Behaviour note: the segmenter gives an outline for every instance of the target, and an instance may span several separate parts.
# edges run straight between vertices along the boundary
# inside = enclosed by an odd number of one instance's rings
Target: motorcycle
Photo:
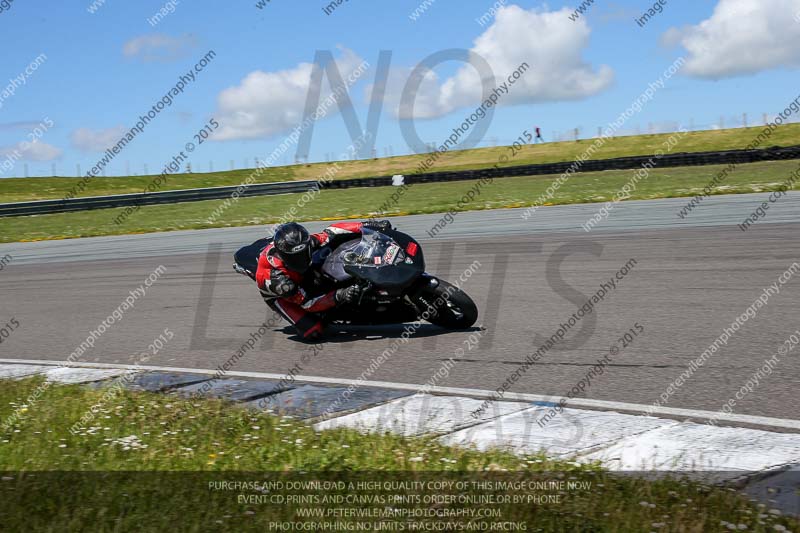
[[[310,289],[315,295],[355,284],[362,286],[360,301],[350,304],[342,305],[319,315],[324,324],[363,325],[393,324],[423,320],[447,329],[467,329],[477,321],[478,313],[475,303],[463,290],[426,272],[423,252],[418,242],[408,235],[393,229],[381,231],[363,228],[361,237],[347,241],[335,248],[324,247],[313,254],[311,270],[306,290]],[[259,254],[270,244],[271,239],[262,239],[237,251],[234,255],[234,270],[255,280]]]

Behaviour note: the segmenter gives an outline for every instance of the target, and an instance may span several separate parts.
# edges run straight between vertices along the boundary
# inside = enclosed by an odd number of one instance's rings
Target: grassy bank
[[[282,494],[280,490],[263,493],[251,489],[225,490],[213,482],[283,480],[380,481],[512,480],[582,482],[577,488],[553,490],[551,496],[559,500],[544,504],[494,502],[470,505],[447,503],[433,505],[397,503],[389,510],[420,508],[446,510],[492,508],[501,514],[485,521],[524,522],[543,531],[725,531],[728,523],[747,531],[773,531],[776,524],[796,531],[798,524],[754,504],[733,491],[669,479],[653,481],[607,474],[597,466],[550,460],[542,456],[519,456],[501,451],[485,452],[441,446],[435,439],[362,434],[348,430],[317,432],[309,425],[211,400],[186,400],[167,395],[124,392],[104,401],[103,391],[75,386],[49,386],[34,404],[22,404],[42,383],[40,379],[0,382],[0,422],[16,410],[25,409],[15,426],[0,436],[0,526],[5,530],[181,531],[240,530],[257,526],[266,529],[275,521],[308,521],[319,524],[319,519],[297,518],[301,509],[321,505],[305,502],[266,503],[249,497]],[[320,506],[326,508],[377,509],[378,514],[387,512],[385,503],[367,501],[383,491],[334,486],[321,491],[306,487],[304,494],[342,496],[361,494],[359,502]],[[485,494],[527,496],[526,492],[471,487],[457,492],[477,497]],[[76,433],[68,430],[95,405],[95,421]],[[369,518],[370,523],[408,523],[389,514]],[[338,516],[341,521],[350,523],[366,519]],[[477,522],[463,517],[455,520]]]
[[[303,195],[294,194],[240,199],[212,224],[206,222],[210,215],[226,201],[221,200],[143,207],[118,226],[113,221],[124,209],[114,209],[36,216],[0,218],[0,242],[140,233],[160,231],[253,225],[275,223],[296,206]],[[384,187],[324,191],[297,210],[295,220],[365,218],[376,213],[377,209],[387,201],[395,188]],[[639,182],[635,191],[629,199],[646,199],[693,196],[700,193],[708,182],[723,166],[654,169],[648,178]],[[512,178],[499,178],[484,187],[474,201],[462,207],[466,210],[533,206],[557,176],[532,176]],[[400,201],[384,214],[388,216],[410,214],[446,212],[454,208],[463,195],[474,186],[474,181],[415,185],[407,189]],[[562,204],[609,201],[631,178],[633,171],[610,171],[578,174],[561,186],[549,203],[553,205]],[[798,166],[799,161],[778,161],[741,165],[713,190],[713,194],[749,193],[776,190]]]
[[[5,202],[62,198],[80,179],[75,177],[54,178],[21,178],[0,179],[0,201]],[[747,145],[762,131],[763,127],[692,132],[681,139],[680,150],[687,152],[740,149]],[[365,160],[340,162],[336,179],[412,173],[428,155],[424,154]],[[576,142],[549,143],[525,146],[506,166],[571,161],[584,152],[595,140],[589,139]],[[670,135],[664,134],[610,138],[594,155],[594,160],[637,155],[652,155]],[[431,171],[475,169],[493,167],[506,152],[505,147],[494,147],[444,153]],[[241,184],[252,174],[252,170],[233,171],[171,176],[161,190],[233,185]],[[80,196],[95,196],[142,192],[152,181],[155,176],[132,176],[134,177],[93,178]],[[268,168],[258,176],[257,182],[263,183],[281,181],[320,179],[332,165],[327,163],[310,164]],[[769,146],[786,146],[800,144],[800,124],[789,124],[778,127],[769,140]]]

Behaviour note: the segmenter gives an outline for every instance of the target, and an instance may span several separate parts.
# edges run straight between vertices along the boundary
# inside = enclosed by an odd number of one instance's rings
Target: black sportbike
[[[424,320],[446,329],[463,329],[471,327],[477,321],[478,313],[475,303],[464,291],[449,283],[425,272],[425,263],[421,247],[412,237],[393,229],[379,231],[363,228],[361,236],[345,242],[334,249],[325,246],[313,253],[311,270],[302,286],[311,297],[354,284],[362,285],[362,296],[358,302],[339,306],[319,315],[324,324],[342,324],[367,325],[403,323]],[[272,239],[262,239],[250,245],[242,248],[235,253],[234,270],[255,280],[259,255]]]

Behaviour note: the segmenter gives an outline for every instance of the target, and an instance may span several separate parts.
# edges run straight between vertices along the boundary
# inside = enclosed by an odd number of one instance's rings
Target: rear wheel
[[[462,290],[443,280],[439,280],[437,287],[428,287],[419,295],[421,312],[423,318],[427,316],[426,320],[435,325],[449,329],[463,329],[471,327],[476,321],[478,317],[477,307],[470,297]]]

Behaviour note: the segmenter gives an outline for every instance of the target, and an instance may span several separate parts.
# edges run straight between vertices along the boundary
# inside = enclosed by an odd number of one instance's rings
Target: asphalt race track
[[[469,349],[469,332],[446,332],[430,325],[420,328],[368,379],[425,385],[451,356],[457,362],[438,386],[495,389],[531,353],[624,265],[634,258],[637,264],[567,336],[561,349],[552,349],[514,385],[514,392],[563,396],[637,323],[645,329],[627,348],[622,346],[603,375],[595,378],[584,396],[595,399],[650,405],[709,345],[800,257],[798,238],[800,193],[792,193],[770,208],[767,218],[743,233],[737,226],[767,195],[710,197],[684,221],[675,216],[687,199],[621,203],[589,234],[579,227],[600,208],[600,204],[542,208],[526,221],[518,209],[457,214],[454,223],[433,239],[425,234],[441,215],[398,217],[392,223],[421,240],[430,271],[452,281],[476,260],[481,264],[463,286],[478,304],[484,328],[479,346]],[[250,227],[115,237],[0,245],[0,257],[9,254],[14,260],[0,272],[0,324],[16,319],[20,325],[0,346],[0,359],[63,360],[161,264],[167,272],[104,334],[80,361],[130,364],[166,327],[176,335],[147,365],[212,369],[228,360],[269,315],[252,282],[231,270],[231,251],[260,237],[264,228]],[[672,396],[666,406],[717,411],[800,326],[800,271]],[[375,357],[400,339],[403,327],[353,328],[334,332],[321,351],[295,341],[279,323],[236,365],[235,370],[284,374],[298,363],[304,351],[313,353],[300,374],[356,380]],[[774,372],[737,403],[736,413],[796,419],[800,410],[800,349],[783,356]],[[314,223],[307,226],[316,231],[326,224]]]

